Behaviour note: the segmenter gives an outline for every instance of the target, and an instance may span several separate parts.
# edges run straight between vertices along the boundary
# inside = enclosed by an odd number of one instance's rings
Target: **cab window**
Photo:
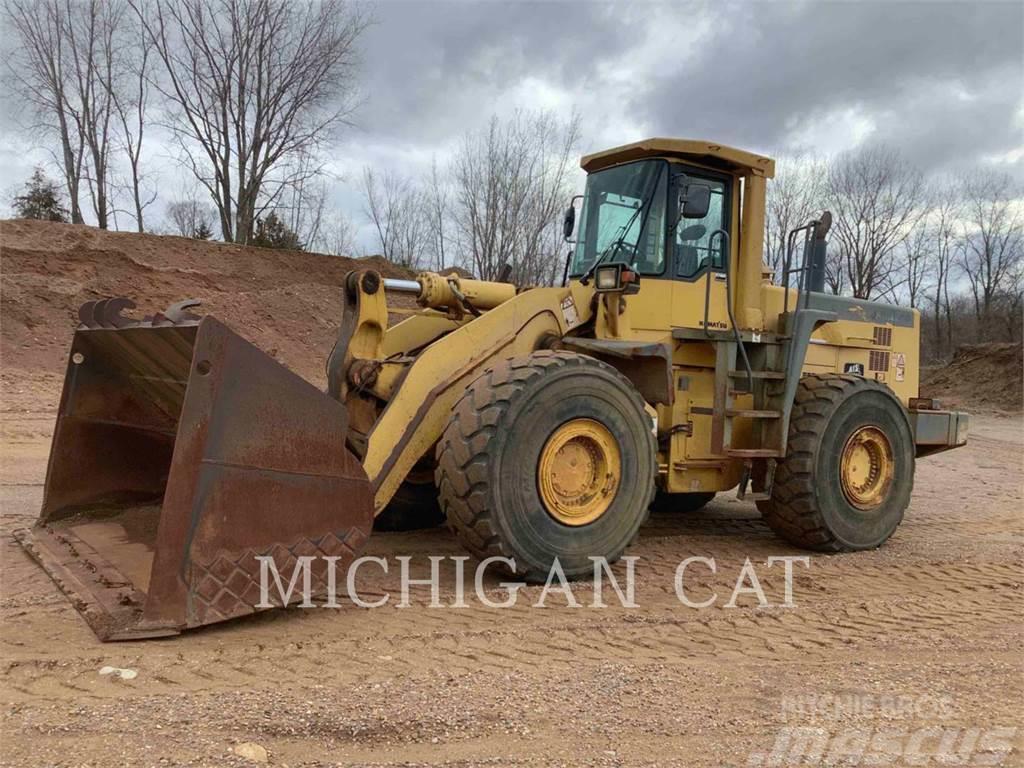
[[[674,235],[675,277],[688,278],[696,276],[709,267],[715,270],[723,269],[722,258],[725,246],[721,235],[711,237],[712,233],[719,229],[728,229],[728,210],[727,187],[725,182],[717,179],[705,178],[688,173],[689,181],[708,185],[711,190],[710,203],[707,215],[702,219],[679,219]]]
[[[588,175],[581,217],[580,236],[571,266],[571,275],[581,275],[596,262],[625,262],[644,275],[661,275],[666,271],[665,225],[668,191],[668,164],[662,160],[632,162]]]

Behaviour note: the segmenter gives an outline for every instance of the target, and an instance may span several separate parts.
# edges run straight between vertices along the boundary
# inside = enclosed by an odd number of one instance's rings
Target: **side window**
[[[707,215],[702,219],[680,219],[676,228],[674,240],[675,256],[675,276],[683,278],[693,277],[709,266],[713,269],[723,269],[722,259],[724,244],[721,235],[711,238],[712,233],[721,228],[728,229],[728,216],[726,194],[726,184],[721,180],[703,179],[690,175],[690,179],[708,184],[711,189],[710,205]]]

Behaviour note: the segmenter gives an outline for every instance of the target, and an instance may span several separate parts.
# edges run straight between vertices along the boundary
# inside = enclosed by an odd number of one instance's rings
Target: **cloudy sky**
[[[709,3],[467,2],[401,2],[386,0],[371,5],[376,22],[363,36],[362,107],[335,152],[333,167],[342,177],[335,199],[357,224],[363,224],[355,179],[364,164],[418,172],[435,156],[442,160],[463,132],[518,107],[548,109],[568,115],[574,108],[582,117],[584,153],[652,135],[706,138],[769,154],[808,150],[829,154],[872,141],[895,146],[925,170],[938,172],[981,163],[998,164],[1024,180],[1024,9],[1021,2],[807,2]],[[26,177],[42,153],[14,128],[10,115],[0,123],[0,176],[10,184]],[[165,165],[170,188],[179,183],[170,158],[154,149],[153,162]],[[365,227],[360,233],[366,247],[370,232]]]

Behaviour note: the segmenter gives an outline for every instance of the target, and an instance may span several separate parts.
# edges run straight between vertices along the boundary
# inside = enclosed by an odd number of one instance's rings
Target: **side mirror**
[[[575,195],[571,200],[569,206],[564,213],[563,222],[563,233],[564,239],[568,242],[573,242],[572,237],[574,232],[576,221],[576,202],[584,199],[584,195]]]
[[[566,209],[563,220],[563,236],[566,241],[570,240],[573,234],[575,227],[576,215],[575,206],[572,204]]]
[[[708,185],[696,183],[688,183],[680,193],[680,214],[683,219],[703,219],[709,212],[711,190]]]

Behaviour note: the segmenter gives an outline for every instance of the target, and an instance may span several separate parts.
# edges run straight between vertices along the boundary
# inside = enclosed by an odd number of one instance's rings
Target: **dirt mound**
[[[215,314],[241,334],[317,386],[325,384],[324,363],[334,341],[341,312],[341,286],[344,275],[353,268],[370,265],[389,276],[408,277],[410,273],[379,258],[357,260],[301,252],[273,250],[165,236],[107,232],[90,227],[21,220],[0,221],[0,351],[6,400],[16,397],[27,376],[55,398],[62,380],[68,347],[80,304],[90,299],[125,296],[136,300],[139,318],[187,297],[202,299],[200,311]],[[1021,346],[1008,344],[962,346],[950,365],[923,370],[921,393],[967,409],[1014,411],[1024,410]],[[394,304],[409,303],[406,297],[395,297]]]
[[[202,299],[200,311],[218,316],[245,337],[315,384],[324,384],[324,363],[335,338],[341,311],[341,286],[344,275],[353,268],[370,265],[389,276],[408,277],[408,273],[379,258],[357,260],[300,252],[274,250],[192,240],[180,237],[108,232],[85,226],[19,220],[0,222],[0,259],[2,264],[0,314],[0,345],[5,373],[17,368],[26,373],[62,375],[72,331],[78,323],[77,309],[85,300],[118,296],[130,297],[138,304],[137,316],[148,315],[184,298]]]
[[[1017,344],[991,344],[964,345],[958,348],[953,360],[946,366],[926,368],[922,373],[921,391],[923,396],[941,399],[944,406],[960,406],[968,409],[995,410],[1015,412],[1024,410],[1024,347]]]

